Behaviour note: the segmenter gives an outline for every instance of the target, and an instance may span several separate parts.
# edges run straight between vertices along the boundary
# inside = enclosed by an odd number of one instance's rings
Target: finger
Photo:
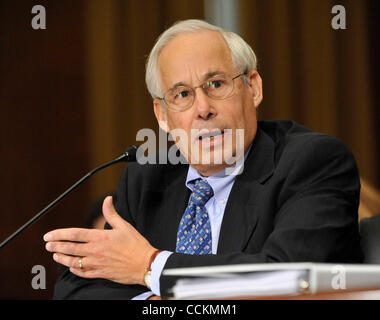
[[[45,246],[46,250],[50,252],[63,253],[61,254],[84,257],[88,255],[87,244],[82,243],[68,242],[58,242],[52,241],[54,242],[47,242]]]
[[[104,217],[111,227],[115,229],[119,226],[124,224],[125,220],[121,218],[114,207],[113,203],[112,196],[108,196],[104,200],[102,209]]]
[[[85,278],[100,278],[99,274],[97,270],[91,270],[75,268],[70,268],[70,272],[80,277]]]
[[[91,240],[95,230],[79,228],[69,228],[65,229],[57,229],[50,232],[44,235],[43,239],[46,241],[71,241],[84,242],[88,242]]]
[[[80,260],[82,263],[82,271],[87,270],[91,270],[92,266],[91,259],[87,257],[83,257],[71,256],[59,253],[54,253],[53,255],[53,259],[58,263],[70,268],[75,268],[80,269]]]

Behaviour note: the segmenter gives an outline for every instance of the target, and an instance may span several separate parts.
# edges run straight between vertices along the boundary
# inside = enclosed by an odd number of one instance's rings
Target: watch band
[[[151,271],[151,267],[154,261],[158,254],[162,252],[164,250],[156,250],[152,255],[149,262],[148,266],[147,271]]]
[[[151,277],[151,268],[154,261],[158,254],[164,250],[155,250],[151,257],[150,258],[148,266],[144,274],[144,282],[146,286],[150,289],[151,287],[150,279]]]

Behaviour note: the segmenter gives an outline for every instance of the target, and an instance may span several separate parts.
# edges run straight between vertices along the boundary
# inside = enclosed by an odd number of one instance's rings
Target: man
[[[187,139],[179,139],[176,144],[191,166],[184,164],[129,164],[121,177],[116,199],[106,198],[103,205],[103,213],[108,223],[108,230],[63,229],[49,232],[44,238],[56,261],[70,268],[56,284],[55,298],[64,299],[151,299],[170,296],[170,289],[176,280],[162,274],[162,270],[171,268],[246,263],[283,262],[299,262],[303,261],[351,263],[361,262],[357,217],[360,184],[356,165],[352,155],[342,143],[333,137],[313,132],[291,121],[257,121],[257,109],[263,98],[261,78],[256,69],[256,58],[251,48],[238,36],[198,20],[188,20],[176,24],[161,35],[149,57],[146,75],[148,89],[152,95],[155,115],[162,129],[173,134],[178,128],[186,133]],[[243,170],[240,175],[226,174],[235,155],[238,160],[239,144],[242,148],[244,163],[235,164]],[[244,134],[238,139],[238,130]]]

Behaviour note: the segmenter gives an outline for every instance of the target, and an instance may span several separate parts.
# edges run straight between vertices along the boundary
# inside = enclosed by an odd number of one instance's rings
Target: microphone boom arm
[[[133,145],[128,147],[126,151],[119,157],[113,160],[101,165],[89,172],[68,189],[57,198],[49,204],[37,214],[7,238],[0,244],[0,249],[1,249],[32,224],[46,213],[59,202],[77,188],[81,184],[88,179],[94,174],[99,171],[107,167],[120,162],[125,161],[130,161],[128,162],[136,161],[136,153],[137,147]]]

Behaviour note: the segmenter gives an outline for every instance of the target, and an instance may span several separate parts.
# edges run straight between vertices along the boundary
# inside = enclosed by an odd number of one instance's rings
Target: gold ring
[[[83,264],[82,259],[83,258],[79,259],[78,264],[79,264],[79,268],[82,269],[83,269]]]

